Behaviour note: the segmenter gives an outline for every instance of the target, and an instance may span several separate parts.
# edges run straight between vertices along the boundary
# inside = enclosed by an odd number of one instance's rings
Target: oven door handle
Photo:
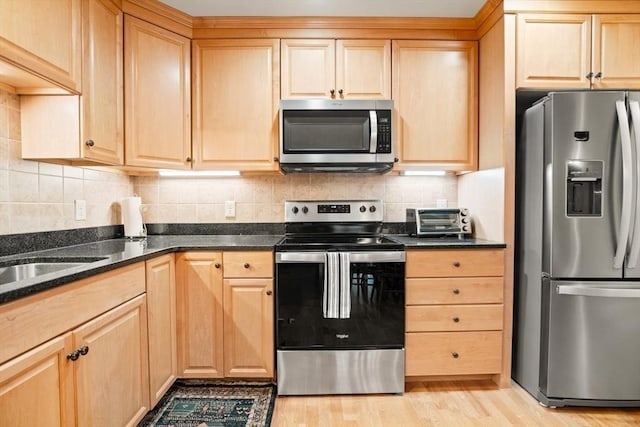
[[[325,252],[276,252],[275,257],[275,263],[311,263],[326,264],[326,257]]]
[[[372,251],[370,252],[349,252],[349,258],[351,263],[369,263],[373,262],[382,263],[387,262],[391,263],[398,262],[405,262],[405,251]]]

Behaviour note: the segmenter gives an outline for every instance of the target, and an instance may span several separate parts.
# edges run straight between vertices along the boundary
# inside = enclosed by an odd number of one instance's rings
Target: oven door
[[[328,276],[330,272],[331,252],[276,252],[276,283],[277,349],[282,350],[319,349],[392,349],[404,348],[405,320],[405,253],[401,251],[371,251],[367,252],[339,252],[341,262],[348,260],[348,269],[342,276],[347,275],[346,289],[349,293],[347,310],[340,310],[340,316],[328,315],[326,308]]]

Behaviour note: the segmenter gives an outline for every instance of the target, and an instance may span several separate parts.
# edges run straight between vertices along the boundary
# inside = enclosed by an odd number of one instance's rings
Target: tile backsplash
[[[393,175],[309,174],[277,176],[251,176],[236,178],[183,179],[151,177],[131,177],[106,168],[85,168],[65,166],[21,159],[20,114],[20,96],[0,90],[0,219],[0,234],[13,234],[121,224],[119,199],[136,194],[142,197],[145,222],[158,223],[282,222],[284,200],[317,199],[381,199],[385,204],[384,220],[388,222],[404,222],[406,207],[435,207],[437,199],[446,199],[449,206],[457,206],[457,177],[409,177]],[[87,200],[87,220],[74,220],[74,200]],[[223,205],[227,201],[236,201],[236,217],[226,219]]]

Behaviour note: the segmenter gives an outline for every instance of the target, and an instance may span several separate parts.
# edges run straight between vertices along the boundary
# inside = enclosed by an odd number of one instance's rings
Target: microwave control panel
[[[377,110],[377,127],[378,132],[376,152],[379,153],[391,153],[392,151],[391,121],[391,110]]]

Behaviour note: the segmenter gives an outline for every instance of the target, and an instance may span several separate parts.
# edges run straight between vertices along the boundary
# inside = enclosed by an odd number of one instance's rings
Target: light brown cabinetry
[[[108,0],[82,0],[82,66],[83,74],[81,96],[24,96],[21,100],[22,138],[22,158],[67,162],[79,164],[98,164],[119,165],[123,164],[123,85],[122,44],[123,16],[118,3]]]
[[[134,17],[126,15],[124,20],[125,112],[125,165],[132,166],[184,169],[191,169],[191,89],[190,60],[191,48],[189,39]]]
[[[393,44],[393,96],[395,112],[396,134],[399,161],[394,168],[399,170],[421,169],[425,168],[464,171],[477,170],[477,107],[478,103],[477,82],[477,42],[459,41],[433,41],[395,40]]]
[[[499,374],[502,366],[503,288],[504,253],[499,249],[441,249],[435,250],[407,250],[406,266],[406,376],[430,376],[484,374]]]
[[[177,359],[177,344],[175,258],[173,254],[168,254],[146,261],[146,286],[148,329],[150,408],[154,406],[174,382],[178,374]]]
[[[516,24],[516,85],[520,88],[590,88],[599,89],[622,88],[640,88],[640,57],[634,54],[634,47],[640,43],[640,15],[626,14],[622,15],[558,14],[518,14]]]
[[[279,39],[217,39],[213,40],[195,40],[192,47],[193,85],[193,169],[200,170],[205,169],[253,171],[274,171],[278,169],[276,158],[278,147],[278,117],[280,85]]]
[[[36,93],[47,93],[48,89],[61,86],[72,92],[79,93],[81,89],[81,0],[47,0],[35,1],[13,0],[1,0],[0,6],[0,82],[14,88],[19,94]]]
[[[318,97],[345,99],[349,98],[366,99],[389,99],[391,95],[391,44],[389,40],[344,40],[322,39],[283,39],[281,43],[282,53],[282,99]]]
[[[52,425],[135,425],[149,409],[146,306],[144,293],[145,275],[143,264],[136,264],[76,282],[0,306],[0,336],[4,337],[0,352],[0,406],[3,422],[13,426]]]
[[[228,252],[184,252],[177,257],[178,348],[181,377],[232,377],[273,378],[273,256],[271,251]]]

